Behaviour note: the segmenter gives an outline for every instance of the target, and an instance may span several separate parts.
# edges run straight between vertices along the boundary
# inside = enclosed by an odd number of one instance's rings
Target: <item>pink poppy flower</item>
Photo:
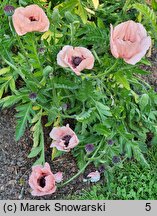
[[[68,124],[66,126],[58,127],[54,127],[50,133],[50,137],[54,140],[51,145],[50,147],[55,147],[59,150],[68,152],[69,151],[77,145],[78,145],[79,141],[74,131],[70,128]]]
[[[111,51],[112,55],[116,58],[123,58],[126,63],[134,65],[135,64],[140,61],[143,56],[144,56],[151,45],[151,38],[148,36],[146,31],[142,24],[130,20],[117,25],[113,30],[113,26],[111,24],[110,44]]]
[[[86,49],[88,48],[80,47],[74,47],[67,45],[62,48],[62,50],[58,53],[57,58],[57,64],[63,67],[69,67],[77,74],[75,75],[79,75],[81,74],[80,72],[85,69],[92,69],[94,65],[94,57],[90,50]]]
[[[51,171],[50,167],[48,163],[45,163],[44,167],[40,165],[33,166],[32,168],[32,172],[29,178],[29,184],[30,186],[33,190],[31,194],[34,196],[41,196],[51,194],[55,192],[56,191],[56,187],[55,183],[58,182],[60,182],[62,179],[62,174],[63,173],[59,172],[54,175]]]
[[[14,27],[18,35],[20,35],[20,36],[25,34],[28,32],[33,32],[35,31],[40,32],[44,32],[48,30],[49,28],[49,21],[44,11],[37,5],[33,4],[34,5],[30,5],[24,8],[25,7],[20,7],[16,9],[12,17]]]
[[[100,180],[100,173],[97,171],[89,173],[87,177],[91,179],[89,180],[92,182],[96,182]]]

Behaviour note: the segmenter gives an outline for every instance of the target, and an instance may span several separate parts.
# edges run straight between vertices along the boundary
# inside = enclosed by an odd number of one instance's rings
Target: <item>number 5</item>
[[[145,208],[146,211],[150,211],[151,209],[151,203],[146,203]]]

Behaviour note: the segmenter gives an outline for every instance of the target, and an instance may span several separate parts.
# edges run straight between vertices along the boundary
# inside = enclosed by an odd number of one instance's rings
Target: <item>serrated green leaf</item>
[[[32,112],[32,104],[30,103],[26,103],[28,104],[25,104],[21,106],[19,106],[16,108],[19,113],[15,116],[17,116],[17,122],[15,134],[16,138],[16,142],[17,141],[23,136],[26,126],[28,122],[29,120],[30,122],[30,116]]]
[[[81,18],[84,24],[88,23],[87,22],[87,13],[84,7],[83,7],[81,2],[79,2],[78,9],[78,14]]]
[[[115,75],[114,75],[117,82],[123,85],[123,87],[127,89],[128,90],[130,90],[130,85],[126,77],[124,76],[123,72],[119,71],[120,72],[115,73]]]
[[[10,67],[8,67],[0,69],[0,76],[4,74],[5,74],[10,71]]]
[[[108,116],[112,116],[112,113],[110,112],[110,108],[102,103],[97,101],[96,102],[96,106],[100,114],[101,115]]]
[[[12,78],[9,83],[9,86],[12,92],[15,92],[16,91],[16,87],[14,78]]]
[[[94,108],[92,108],[87,111],[85,111],[76,116],[76,119],[81,122],[82,121],[89,118],[90,117],[92,112],[93,112]]]
[[[149,103],[149,98],[148,94],[143,94],[140,99],[139,102],[140,107],[143,111],[145,108]]]
[[[97,124],[95,127],[94,125],[94,129],[98,134],[108,137],[111,133],[110,129],[109,129],[105,126],[102,124]]]
[[[19,102],[22,98],[22,96],[20,95],[10,95],[12,96],[7,96],[0,100],[0,107],[2,104],[3,108],[10,107]]]
[[[28,158],[32,158],[37,156],[40,152],[42,148],[40,147],[34,147],[36,148],[32,148],[30,154],[29,153]]]

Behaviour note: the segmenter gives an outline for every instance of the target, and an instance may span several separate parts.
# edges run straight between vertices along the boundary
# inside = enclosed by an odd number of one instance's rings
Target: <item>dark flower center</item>
[[[44,188],[46,184],[46,180],[45,177],[47,176],[42,176],[38,181],[39,186],[43,188]]]
[[[72,57],[72,62],[75,67],[76,67],[80,64],[83,59],[80,57]]]
[[[70,135],[66,135],[61,139],[65,141],[64,144],[66,147],[67,147],[71,138],[71,136]]]
[[[31,22],[36,21],[37,21],[34,16],[30,16],[29,19]]]

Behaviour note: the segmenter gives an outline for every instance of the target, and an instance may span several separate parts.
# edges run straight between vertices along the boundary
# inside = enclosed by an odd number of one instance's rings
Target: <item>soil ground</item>
[[[28,184],[28,179],[31,172],[31,166],[33,163],[33,161],[27,158],[28,152],[29,153],[32,146],[32,141],[28,130],[20,141],[16,142],[14,138],[15,136],[15,109],[11,109],[7,110],[0,111],[0,165],[1,163],[0,170],[1,175],[0,182],[0,199],[3,200],[10,199],[8,200],[15,199],[66,199],[66,197],[75,193],[79,194],[82,189],[89,187],[89,185],[83,182],[83,176],[81,175],[76,179],[66,186],[61,188],[57,189],[56,193],[48,196],[34,197],[30,194],[31,190]],[[64,181],[70,177],[77,173],[78,170],[75,159],[72,156],[70,152],[57,159],[52,163],[51,158],[51,151],[46,151],[46,161],[50,163],[54,174],[59,171],[64,172]],[[149,58],[152,63],[152,66],[143,66],[145,70],[152,71],[148,76],[141,76],[157,90],[157,49],[154,49],[150,58]],[[48,149],[51,142],[48,137],[46,140],[46,148]]]
[[[0,200],[4,200],[8,199],[10,200],[25,199],[45,199],[49,200],[58,199],[67,199],[67,196],[75,194],[79,194],[83,188],[89,187],[89,184],[83,182],[83,175],[81,175],[67,185],[61,188],[58,188],[54,194],[46,196],[38,197],[34,197],[31,195],[31,191],[30,187],[28,183],[28,179],[31,172],[31,167],[34,161],[27,158],[32,146],[32,140],[28,129],[24,135],[17,143],[14,138],[15,136],[15,124],[16,126],[15,117],[15,110],[13,109],[6,110],[0,111],[0,165],[1,163],[0,171],[1,175],[0,182]],[[59,171],[63,172],[64,181],[67,180],[78,172],[76,162],[71,153],[67,153],[60,157],[56,159],[52,162],[51,157],[51,151],[49,147],[51,143],[51,140],[48,135],[49,131],[45,131],[47,135],[45,141],[45,153],[46,161],[49,163],[54,174]],[[87,170],[87,174],[91,169],[95,172],[91,166]]]

